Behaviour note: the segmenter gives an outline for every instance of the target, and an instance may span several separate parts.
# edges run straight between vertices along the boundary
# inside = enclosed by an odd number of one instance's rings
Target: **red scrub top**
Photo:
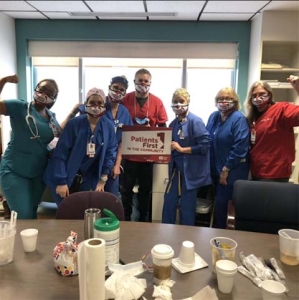
[[[295,141],[293,127],[299,126],[299,106],[290,103],[280,102],[269,107],[259,118],[255,123],[251,125],[251,130],[256,129],[256,139],[255,143],[252,147],[250,152],[251,158],[251,172],[254,177],[263,178],[289,178],[292,172],[292,163],[295,159]]]
[[[147,118],[149,119],[150,125],[154,127],[158,125],[165,124],[168,120],[166,111],[163,104],[162,100],[154,95],[150,93],[148,99],[145,103],[142,108],[140,106],[135,98],[135,92],[131,92],[126,95],[123,101],[123,104],[129,111],[133,121],[136,125],[135,117],[142,119]]]

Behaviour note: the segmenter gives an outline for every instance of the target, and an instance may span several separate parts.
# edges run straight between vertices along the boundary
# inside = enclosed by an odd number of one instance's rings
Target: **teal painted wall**
[[[236,42],[239,46],[239,54],[237,88],[241,101],[245,100],[247,88],[249,49],[251,22],[210,22],[144,21],[109,21],[87,20],[16,20],[17,67],[19,76],[21,80],[18,86],[19,90],[19,97],[25,99],[28,92],[27,89],[30,83],[26,77],[26,72],[30,66],[30,60],[28,56],[28,41],[33,40],[47,40],[92,41],[157,42]]]

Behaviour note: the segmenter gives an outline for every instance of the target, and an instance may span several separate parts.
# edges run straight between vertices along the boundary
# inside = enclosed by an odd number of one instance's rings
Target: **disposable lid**
[[[174,256],[174,252],[171,246],[164,244],[158,244],[154,246],[151,251],[153,256],[154,256],[159,259],[168,259],[173,257]]]
[[[110,217],[105,218],[101,218],[96,220],[94,224],[94,229],[98,230],[99,231],[104,231],[106,232],[115,230],[119,228],[119,221],[115,215],[114,213],[107,209],[104,209],[103,212]]]

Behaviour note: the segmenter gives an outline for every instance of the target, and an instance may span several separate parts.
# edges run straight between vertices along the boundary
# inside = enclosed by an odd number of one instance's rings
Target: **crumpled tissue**
[[[143,262],[141,261],[136,261],[138,262],[129,263],[125,265],[117,264],[110,264],[109,262],[108,267],[111,272],[113,272],[122,271],[128,274],[135,276],[142,274],[145,270],[143,267]]]
[[[155,297],[155,300],[172,300],[172,294],[171,289],[175,283],[175,281],[171,280],[163,280],[157,287],[155,284],[154,289],[154,291],[152,296]]]
[[[138,299],[142,296],[145,291],[146,287],[146,279],[139,279],[135,277],[131,274],[124,271],[115,271],[105,282],[105,288],[106,290],[105,295],[105,299],[126,300],[133,300]]]
[[[183,300],[218,300],[217,294],[213,288],[212,290],[210,286],[206,286],[197,293],[194,296],[182,299]],[[169,298],[163,298],[163,294],[159,295],[155,294],[156,290],[157,290],[155,286],[154,285],[155,291],[154,289],[153,297],[158,297],[154,299],[157,300],[163,300],[168,299],[166,300],[171,300],[173,299],[172,296]],[[143,300],[147,300],[144,296],[143,299]],[[162,289],[159,289],[159,293],[161,290]],[[173,283],[174,285],[174,282]]]

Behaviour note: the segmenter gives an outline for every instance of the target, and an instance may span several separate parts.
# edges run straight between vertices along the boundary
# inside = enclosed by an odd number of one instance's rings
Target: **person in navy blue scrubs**
[[[220,90],[216,96],[215,101],[218,111],[213,112],[209,118],[207,128],[212,138],[211,153],[211,172],[214,184],[216,207],[215,205],[216,227],[221,228],[226,228],[228,201],[232,199],[233,185],[236,180],[248,180],[249,164],[248,158],[249,152],[249,125],[244,115],[240,111],[240,104],[238,96],[232,87],[227,87]]]
[[[162,215],[162,222],[172,224],[176,223],[176,212],[179,205],[180,208],[180,223],[183,225],[194,225],[195,221],[197,197],[198,189],[211,183],[210,170],[210,136],[204,125],[203,120],[189,111],[190,96],[186,89],[181,88],[174,91],[172,102],[172,108],[177,117],[169,125],[172,129],[171,156],[171,161],[169,164],[169,182],[166,188],[164,199],[164,203]]]

